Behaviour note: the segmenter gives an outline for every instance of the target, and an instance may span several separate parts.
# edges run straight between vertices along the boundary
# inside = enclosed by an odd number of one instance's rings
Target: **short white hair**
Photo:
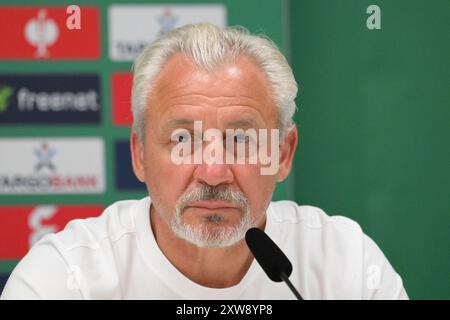
[[[213,72],[225,64],[233,61],[239,56],[243,55],[252,58],[265,74],[272,88],[274,102],[278,110],[278,126],[282,139],[293,124],[292,118],[295,112],[296,106],[294,101],[298,90],[294,75],[287,61],[274,42],[262,35],[252,35],[246,28],[238,26],[221,28],[209,23],[190,24],[174,29],[158,38],[146,47],[140,54],[136,60],[133,67],[134,76],[133,80],[132,95],[133,128],[143,142],[144,138],[145,124],[144,117],[146,108],[149,107],[148,100],[152,87],[152,82],[170,56],[176,53],[182,53],[192,60],[195,65],[208,72]]]

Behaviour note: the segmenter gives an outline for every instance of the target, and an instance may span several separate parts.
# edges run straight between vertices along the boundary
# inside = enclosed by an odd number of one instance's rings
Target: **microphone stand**
[[[280,277],[288,286],[290,289],[294,294],[298,300],[303,300],[302,296],[300,294],[293,285],[290,281],[287,275],[283,272],[281,272]]]

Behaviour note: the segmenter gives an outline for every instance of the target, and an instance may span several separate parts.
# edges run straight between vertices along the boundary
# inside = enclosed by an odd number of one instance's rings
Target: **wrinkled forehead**
[[[195,81],[201,84],[214,82],[219,85],[229,82],[238,81],[240,85],[248,89],[264,89],[269,95],[271,88],[266,76],[263,71],[253,58],[246,55],[237,55],[233,60],[228,59],[227,62],[219,63],[214,66],[209,66],[209,71],[199,65],[195,64],[193,60],[181,52],[177,52],[170,56],[162,66],[155,78],[153,83],[156,88],[161,89],[168,85],[172,85],[175,87],[186,85],[185,80]]]
[[[153,81],[153,86],[149,96],[148,107],[150,115],[159,121],[178,113],[191,113],[200,117],[213,113],[230,117],[241,115],[266,122],[276,121],[276,111],[271,86],[266,76],[259,66],[250,58],[245,56],[238,56],[235,61],[226,64],[211,72],[206,71],[193,63],[191,59],[178,52],[169,58]]]

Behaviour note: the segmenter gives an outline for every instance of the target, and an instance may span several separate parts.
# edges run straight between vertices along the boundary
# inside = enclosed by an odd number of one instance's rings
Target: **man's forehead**
[[[206,89],[216,89],[218,96],[221,92],[223,96],[231,97],[246,96],[252,96],[248,93],[255,92],[269,96],[271,93],[271,87],[263,71],[249,58],[245,56],[240,56],[236,58],[234,62],[227,63],[210,72],[196,65],[192,60],[182,53],[176,53],[167,60],[155,78],[154,83],[156,93],[167,91],[181,91],[179,92]]]
[[[214,126],[222,128],[253,128],[272,127],[275,122],[270,118],[265,118],[258,108],[246,105],[235,105],[218,107],[200,103],[191,105],[177,105],[169,107],[158,115],[159,125],[166,127],[179,127],[183,126],[188,127],[192,127],[195,121],[200,121],[206,126]]]
[[[194,111],[195,107],[230,107],[237,106],[250,108],[266,116],[273,116],[274,106],[269,84],[264,74],[254,62],[249,59],[237,59],[235,63],[226,66],[213,73],[202,70],[184,55],[177,53],[168,60],[155,79],[155,86],[149,101],[151,108],[155,107],[159,109],[159,113],[166,113],[169,108],[178,107]],[[229,112],[224,109],[224,113]]]

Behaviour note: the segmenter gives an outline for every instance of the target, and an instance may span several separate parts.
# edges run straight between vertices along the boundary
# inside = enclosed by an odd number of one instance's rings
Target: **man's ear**
[[[132,129],[130,140],[130,147],[132,164],[133,170],[138,180],[142,182],[145,182],[144,158],[144,150],[143,143],[137,133]]]
[[[277,175],[276,173],[276,178],[277,182],[280,182],[287,178],[291,170],[294,156],[297,145],[298,139],[298,133],[297,129],[294,124],[289,130],[283,141],[280,144],[280,152],[279,169]]]

